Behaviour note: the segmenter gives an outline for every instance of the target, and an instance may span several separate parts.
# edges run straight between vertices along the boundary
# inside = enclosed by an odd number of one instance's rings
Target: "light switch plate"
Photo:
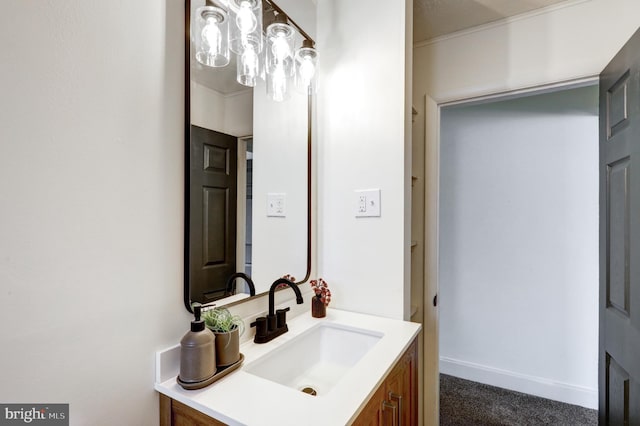
[[[370,189],[368,190],[355,190],[355,217],[381,217],[380,194],[380,189]]]
[[[267,193],[267,217],[286,217],[286,193]]]

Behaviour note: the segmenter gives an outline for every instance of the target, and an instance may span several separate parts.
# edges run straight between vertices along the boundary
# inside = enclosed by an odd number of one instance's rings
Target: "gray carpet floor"
[[[544,425],[579,426],[598,425],[597,411],[521,393],[440,374],[440,426],[513,426]]]

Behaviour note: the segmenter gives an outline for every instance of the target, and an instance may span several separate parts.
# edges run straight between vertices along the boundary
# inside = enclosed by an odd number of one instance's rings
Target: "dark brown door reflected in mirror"
[[[191,295],[192,300],[207,303],[225,296],[227,278],[236,272],[236,251],[237,229],[236,221],[237,199],[237,138],[219,132],[191,125],[189,225],[190,239],[188,256],[189,260]]]

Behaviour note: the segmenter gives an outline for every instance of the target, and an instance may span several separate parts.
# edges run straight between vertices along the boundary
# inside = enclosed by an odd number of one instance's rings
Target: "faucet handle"
[[[286,326],[286,312],[290,311],[290,307],[286,307],[288,308],[280,309],[276,310],[276,326],[278,329],[283,327]]]
[[[260,336],[260,337],[268,335],[267,334],[267,318],[265,317],[258,317],[255,321],[250,324],[250,327],[256,327],[256,336]]]

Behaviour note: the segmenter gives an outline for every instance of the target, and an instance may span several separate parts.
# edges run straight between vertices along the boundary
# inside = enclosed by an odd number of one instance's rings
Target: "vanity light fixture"
[[[282,101],[289,98],[291,86],[295,85],[303,93],[311,94],[315,92],[318,53],[313,46],[315,42],[276,5],[271,0],[206,0],[206,6],[198,8],[196,12],[193,38],[196,60],[202,64],[211,67],[224,67],[230,63],[230,51],[236,54],[237,70],[236,79],[240,84],[254,88],[259,77],[266,79],[267,94],[275,101]],[[274,22],[267,27],[263,36],[262,1],[267,2],[276,13]],[[304,39],[301,47],[296,51],[294,45],[296,29]]]

